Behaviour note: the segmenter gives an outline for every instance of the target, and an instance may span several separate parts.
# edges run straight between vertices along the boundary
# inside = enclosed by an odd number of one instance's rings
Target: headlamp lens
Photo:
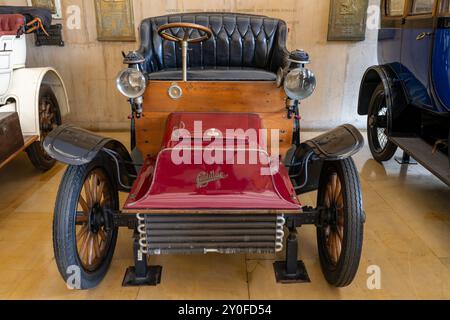
[[[316,78],[313,72],[308,69],[304,68],[297,68],[289,72],[285,79],[284,84],[285,91],[287,95],[290,99],[297,100],[302,100],[308,98],[315,91],[316,85]]]
[[[146,88],[146,80],[144,75],[138,70],[129,68],[120,72],[117,78],[116,82],[118,90],[125,96],[129,98],[136,98],[142,96]]]

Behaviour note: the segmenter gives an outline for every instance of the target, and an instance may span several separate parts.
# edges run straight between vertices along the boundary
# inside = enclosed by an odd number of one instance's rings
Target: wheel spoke
[[[95,234],[93,238],[94,252],[96,258],[102,257],[101,256],[101,251],[99,245],[99,241],[98,243],[99,239],[98,234]]]
[[[330,256],[333,262],[335,261],[334,257],[335,251],[335,239],[334,232],[330,232],[329,239],[330,244],[329,249]]]
[[[90,237],[89,247],[88,256],[88,265],[92,266],[91,265],[93,264],[95,252],[94,254],[94,237],[92,234]]]
[[[94,173],[92,176],[91,196],[92,198],[93,204],[96,204],[98,200],[97,197],[98,179],[97,174]]]
[[[86,214],[83,211],[81,214],[77,214],[76,221],[76,223],[86,223],[88,222],[88,218]]]
[[[106,183],[102,180],[98,186],[97,191],[96,198],[96,202],[101,204],[102,202],[103,191],[105,184]]]
[[[98,234],[99,238],[99,244],[101,252],[105,249],[107,242],[106,236],[103,230],[101,229],[100,229]]]
[[[335,262],[337,263],[339,260],[341,249],[341,244],[339,240],[338,232],[337,231],[334,233],[335,245]]]
[[[76,237],[77,237],[77,242],[83,243],[83,241],[88,234],[89,230],[87,225],[84,225],[79,231]]]
[[[324,197],[324,204],[328,209],[331,205],[331,203],[330,198],[328,192],[327,192]]]
[[[85,261],[85,257],[87,252],[89,242],[91,237],[91,233],[89,232],[88,231],[87,235],[84,240],[82,244],[81,248],[79,252],[79,258],[83,261]]]
[[[86,215],[88,214],[90,210],[89,209],[88,203],[86,201],[80,193],[79,202],[79,203],[81,206]]]
[[[102,229],[100,229],[98,233],[102,241],[106,242],[107,239],[105,231]]]
[[[343,241],[343,227],[339,226],[337,228],[337,232],[336,232],[338,236],[340,242],[342,243]]]
[[[336,205],[339,201],[339,200],[342,196],[342,186],[340,181],[337,176],[336,174],[336,180],[335,197],[334,197],[336,200]]]
[[[338,211],[343,210],[344,208],[344,200],[342,192],[342,190],[341,190],[336,200],[336,203],[335,204]]]
[[[332,188],[330,182],[327,186],[326,195],[328,196],[329,202],[328,207],[331,207],[333,203],[333,193]]]
[[[93,200],[91,196],[91,192],[90,188],[89,177],[85,182],[84,184],[86,199],[88,206],[91,207],[93,206]]]
[[[331,177],[331,187],[330,185],[331,191],[331,195],[330,195],[333,200],[337,199],[336,198],[337,181],[338,179],[337,174],[333,174]]]

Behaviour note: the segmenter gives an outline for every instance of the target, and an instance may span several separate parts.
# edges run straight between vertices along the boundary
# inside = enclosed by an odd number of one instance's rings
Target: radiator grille
[[[274,253],[283,250],[284,228],[285,220],[282,215],[184,215],[150,215],[138,214],[139,230],[141,251],[147,254],[157,255],[165,254],[200,253],[210,253],[214,252],[227,254],[242,253]]]

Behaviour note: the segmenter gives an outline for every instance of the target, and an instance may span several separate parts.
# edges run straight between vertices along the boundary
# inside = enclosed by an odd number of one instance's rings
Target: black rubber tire
[[[385,147],[381,148],[378,137],[374,134],[371,123],[371,117],[376,115],[378,112],[381,104],[386,105],[385,91],[384,87],[382,83],[380,83],[373,92],[371,100],[369,106],[368,110],[367,127],[367,131],[369,146],[372,154],[375,160],[379,162],[389,161],[395,154],[397,150],[397,146],[388,140]],[[388,125],[388,123],[385,124]]]
[[[69,278],[68,268],[74,266],[79,268],[80,272],[80,287],[75,289],[85,290],[94,288],[100,284],[109,269],[115,249],[118,233],[118,229],[116,226],[112,231],[112,235],[110,245],[104,258],[95,271],[87,271],[83,266],[78,255],[76,237],[76,228],[75,223],[77,206],[80,193],[82,191],[84,182],[90,173],[95,169],[101,168],[107,175],[113,203],[113,209],[117,211],[119,208],[119,195],[113,178],[104,167],[104,158],[98,157],[92,162],[82,166],[69,166],[64,175],[57,196],[54,213],[53,228],[53,243],[55,259],[60,273],[63,279],[67,282]]]
[[[56,163],[56,161],[47,154],[44,149],[41,141],[37,141],[32,144],[26,149],[27,154],[32,164],[40,171],[45,172],[53,168]],[[46,85],[42,85],[40,89],[39,98],[39,106],[40,108],[41,101],[44,97],[48,97],[50,100],[56,116],[56,123],[58,126],[62,124],[59,106],[58,101],[53,91],[50,86]],[[43,135],[41,129],[41,137],[45,138]]]
[[[330,174],[333,172],[337,173],[342,185],[344,209],[344,232],[342,244],[342,250],[337,264],[332,263],[326,244],[326,237],[324,228],[321,227],[317,228],[317,237],[321,267],[326,280],[332,285],[336,287],[346,287],[352,283],[358,270],[362,252],[365,215],[363,208],[362,195],[360,184],[359,175],[353,160],[351,158],[339,161],[325,161],[323,167],[319,183],[317,206],[324,206],[324,196],[326,187],[328,183]]]

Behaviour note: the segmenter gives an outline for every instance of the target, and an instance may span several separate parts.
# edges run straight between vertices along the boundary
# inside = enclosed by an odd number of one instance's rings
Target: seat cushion
[[[276,74],[272,72],[263,69],[251,68],[190,68],[188,71],[188,80],[193,81],[276,81]],[[148,74],[148,80],[171,81],[182,81],[182,70],[178,69],[167,69],[160,71]]]
[[[21,26],[23,26],[25,21],[24,16],[23,16],[19,14],[0,14],[0,36],[9,35],[17,35]]]

